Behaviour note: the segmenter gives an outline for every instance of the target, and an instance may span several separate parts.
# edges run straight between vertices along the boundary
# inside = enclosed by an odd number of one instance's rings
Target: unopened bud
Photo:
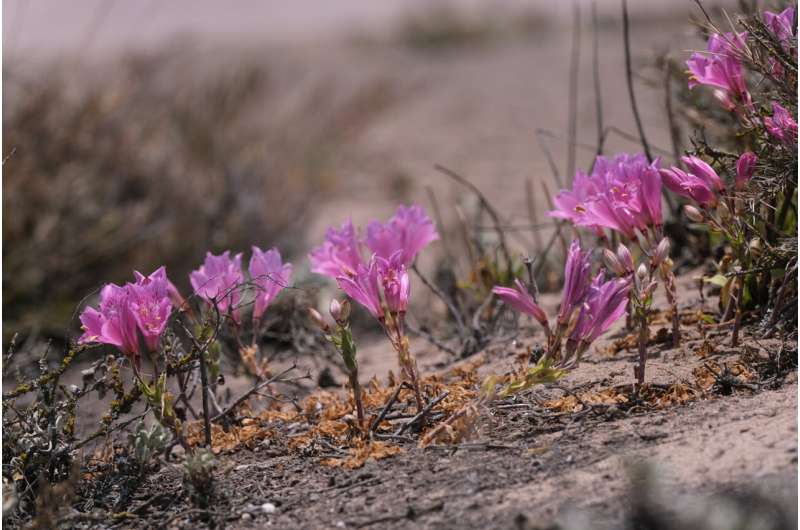
[[[654,263],[658,265],[665,261],[669,257],[670,249],[670,243],[668,238],[664,237],[659,243],[653,256]]]
[[[625,268],[628,273],[633,272],[634,266],[632,255],[629,249],[624,244],[619,244],[617,251],[617,256],[622,264]]]
[[[691,205],[686,205],[684,208],[684,212],[687,217],[691,220],[695,222],[702,223],[705,219],[703,213],[697,208]]]
[[[623,276],[627,274],[627,272],[617,256],[611,250],[607,249],[603,249],[603,260],[606,266],[609,269],[619,276]]]
[[[637,277],[640,281],[642,281],[647,278],[648,274],[648,270],[647,266],[643,263],[641,263],[637,269],[636,273]]]
[[[329,311],[331,315],[337,323],[341,323],[346,321],[349,316],[350,310],[350,306],[347,300],[340,302],[335,298],[331,300]]]
[[[330,328],[329,324],[325,320],[323,316],[317,310],[313,308],[308,308],[308,313],[311,318],[322,330],[327,332]]]
[[[643,251],[648,252],[651,246],[650,243],[641,231],[635,227],[634,232],[640,247]]]

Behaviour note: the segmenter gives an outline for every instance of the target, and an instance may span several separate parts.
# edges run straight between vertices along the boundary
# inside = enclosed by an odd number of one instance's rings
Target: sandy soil
[[[542,406],[546,401],[571,395],[588,396],[615,388],[619,393],[630,387],[635,354],[613,346],[627,335],[621,323],[598,343],[581,365],[557,384],[540,386],[515,398],[497,401],[482,410],[475,435],[457,445],[417,448],[415,443],[398,442],[404,452],[350,471],[324,465],[323,459],[342,457],[320,447],[299,454],[280,437],[270,437],[252,448],[221,456],[215,478],[214,520],[231,528],[619,528],[630,523],[644,496],[664,515],[663,528],[717,528],[708,514],[740,509],[751,501],[778,517],[785,517],[789,528],[796,524],[797,470],[797,367],[776,380],[740,377],[753,383],[726,391],[711,384],[684,403],[575,407],[561,412]],[[685,340],[677,350],[655,340],[648,349],[648,382],[656,388],[677,385],[696,388],[704,364],[736,366],[748,350],[764,354],[781,346],[778,339],[760,340],[751,326],[740,348],[730,348],[728,330],[688,323],[700,302],[688,295],[682,305]],[[530,337],[511,344],[493,346],[469,360],[443,364],[443,355],[420,341],[413,342],[424,373],[431,373],[437,365],[444,372],[482,357],[479,374],[506,373],[518,364],[530,345],[543,339],[536,331]],[[143,502],[155,494],[164,494],[164,501],[151,509],[172,528],[191,528],[201,522],[177,496],[180,470],[169,465],[150,478],[139,494]],[[365,380],[374,372],[394,368],[394,356],[387,345],[376,344],[369,349]],[[651,328],[653,337],[667,322],[659,320]],[[152,524],[149,518],[131,523],[139,528]],[[651,479],[638,477],[644,464]],[[688,293],[688,281],[682,280],[679,286]]]

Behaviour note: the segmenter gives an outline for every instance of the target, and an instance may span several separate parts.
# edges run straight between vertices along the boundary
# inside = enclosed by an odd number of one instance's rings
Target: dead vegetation
[[[72,330],[64,330],[77,301],[99,287],[97,278],[117,281],[128,276],[130,269],[150,270],[163,262],[173,277],[183,278],[208,248],[217,249],[279,244],[290,257],[304,249],[303,229],[316,198],[339,182],[332,162],[342,154],[341,146],[393,102],[392,87],[378,78],[354,90],[337,89],[336,80],[322,79],[291,94],[285,93],[286,73],[254,61],[215,66],[203,73],[186,69],[193,51],[178,46],[155,54],[126,57],[98,71],[83,66],[50,69],[43,79],[19,65],[4,64],[4,184],[4,312],[7,329],[67,340]]]

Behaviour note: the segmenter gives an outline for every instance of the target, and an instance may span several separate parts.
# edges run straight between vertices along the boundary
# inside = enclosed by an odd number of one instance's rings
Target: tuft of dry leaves
[[[214,453],[229,453],[244,448],[250,448],[267,438],[283,440],[288,450],[322,456],[321,465],[355,469],[363,466],[367,460],[391,457],[404,451],[397,443],[365,437],[366,426],[358,427],[354,415],[354,403],[351,394],[318,390],[302,400],[297,408],[287,404],[254,412],[245,405],[239,411],[239,421],[225,427],[216,424],[212,425],[212,444]],[[435,422],[428,422],[419,434],[422,440],[452,442],[460,440],[469,429],[477,416],[474,403],[479,393],[480,381],[477,370],[485,361],[481,355],[442,374],[436,374],[424,378],[421,385],[428,401],[448,393],[430,412],[430,416],[439,419]],[[366,425],[372,425],[400,382],[390,376],[387,385],[375,378],[362,388],[362,400],[368,413]],[[410,417],[416,412],[413,390],[402,388],[392,411]],[[203,423],[199,421],[186,424],[186,439],[191,446],[201,446],[204,442]],[[398,426],[385,418],[374,430],[379,434],[391,434]],[[320,448],[335,449],[335,455],[320,452]]]

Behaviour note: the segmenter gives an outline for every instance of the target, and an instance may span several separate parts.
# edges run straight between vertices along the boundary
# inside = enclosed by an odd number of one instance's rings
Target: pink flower
[[[130,300],[130,307],[149,351],[157,351],[161,337],[166,327],[173,305],[170,294],[171,282],[167,279],[165,267],[162,266],[150,275],[146,277],[135,270],[136,283],[128,285]]]
[[[382,322],[385,318],[382,301],[386,301],[386,306],[389,312],[396,316],[404,314],[408,306],[410,294],[410,280],[406,267],[401,261],[401,251],[398,251],[387,260],[374,253],[367,266],[361,264],[354,275],[342,275],[337,278],[338,285],[348,296],[362,305],[377,319]]]
[[[759,158],[753,153],[748,151],[742,154],[739,158],[736,165],[736,174],[735,185],[736,189],[741,189],[745,187],[753,175]]]
[[[714,33],[709,39],[706,53],[694,53],[686,63],[689,69],[690,75],[688,84],[690,89],[700,84],[714,87],[721,91],[715,94],[729,110],[735,108],[737,102],[747,107],[751,107],[752,101],[745,82],[742,63],[738,56],[739,50],[745,47],[746,32],[737,34],[733,33],[727,33],[722,36]]]
[[[394,314],[403,313],[407,310],[410,293],[410,279],[405,265],[402,261],[402,253],[399,249],[388,261],[376,255],[373,259],[377,261],[379,279],[383,290],[385,301],[390,312]]]
[[[572,190],[561,190],[554,200],[557,209],[548,213],[550,216],[568,219],[578,226],[586,226],[599,230],[606,228],[620,232],[629,237],[634,237],[635,229],[645,230],[651,226],[659,226],[663,223],[661,205],[661,178],[658,172],[658,160],[650,164],[642,154],[633,155],[621,154],[611,160],[601,156],[597,157],[591,174],[577,173],[574,180]]]
[[[101,343],[115,346],[126,356],[130,358],[135,365],[139,366],[142,350],[138,340],[136,319],[130,307],[129,289],[113,284],[107,284],[101,289],[99,311],[91,307],[85,308],[80,317],[84,333],[79,339],[79,343]]]
[[[400,251],[400,262],[407,266],[411,264],[422,249],[430,243],[438,239],[439,237],[433,222],[419,205],[414,205],[407,207],[401,205],[387,223],[383,224],[377,221],[370,222],[367,227],[366,243],[367,247],[380,257],[388,260],[395,252]]]
[[[716,171],[707,163],[701,159],[695,156],[685,156],[680,158],[686,166],[688,171],[695,176],[700,178],[710,186],[714,191],[723,191],[725,187]]]
[[[708,208],[714,207],[718,203],[718,198],[716,194],[711,188],[709,184],[702,179],[690,174],[677,167],[673,167],[669,169],[662,169],[661,172],[662,179],[667,188],[677,194],[693,200],[702,206]]]
[[[579,170],[573,178],[573,190],[561,190],[553,200],[556,208],[555,210],[548,212],[548,216],[570,220],[573,224],[577,224],[585,217],[588,202],[595,199],[599,192],[598,185],[592,177]]]
[[[572,241],[567,257],[564,272],[565,282],[562,294],[562,300],[558,317],[558,323],[567,324],[574,310],[581,302],[589,286],[591,270],[591,257],[589,252],[581,252],[580,243],[577,239]]]
[[[115,346],[138,367],[140,363],[141,355],[146,351],[155,352],[158,347],[172,310],[169,289],[170,283],[166,276],[165,268],[161,267],[147,277],[135,271],[136,283],[122,286],[107,284],[101,289],[99,310],[89,307],[85,308],[80,317],[84,333],[79,339],[79,343],[101,343]],[[141,335],[143,342],[138,339]]]
[[[292,272],[292,265],[288,263],[283,264],[278,250],[273,248],[265,252],[256,246],[252,246],[252,255],[248,267],[251,278],[257,289],[253,312],[253,319],[258,320],[280,291],[287,286]]]
[[[190,274],[190,282],[195,293],[210,305],[215,303],[221,314],[229,314],[238,325],[239,322],[238,305],[242,296],[238,288],[244,281],[241,265],[242,253],[237,254],[231,260],[229,250],[218,256],[208,252],[205,259],[204,264]]]
[[[605,280],[602,270],[594,279],[587,292],[581,307],[575,327],[570,337],[571,342],[588,344],[594,341],[625,313],[631,283],[630,278]]]
[[[686,165],[688,172],[676,167],[660,170],[662,179],[667,188],[677,194],[691,199],[704,207],[714,207],[718,201],[717,192],[724,190],[724,185],[715,170],[700,158],[693,156],[684,156],[681,160]]]
[[[786,109],[774,101],[772,104],[773,116],[764,118],[764,125],[769,134],[783,143],[789,145],[795,143],[797,139],[798,128],[797,123]]]
[[[353,275],[344,275],[337,277],[337,282],[340,288],[351,298],[359,303],[367,309],[371,315],[380,321],[384,320],[384,316],[381,301],[379,270],[379,263],[374,255],[368,265],[359,264]]]
[[[361,256],[361,243],[357,236],[352,221],[346,221],[339,230],[329,226],[326,234],[324,243],[312,251],[309,255],[311,262],[311,271],[334,278],[343,275],[353,275],[363,263]]]
[[[763,17],[764,21],[767,26],[787,50],[790,46],[795,33],[795,10],[792,6],[785,9],[785,10],[778,14],[768,11],[763,11]]]
[[[536,302],[534,298],[520,280],[516,278],[515,283],[516,288],[512,288],[497,286],[493,287],[492,292],[507,304],[516,310],[534,317],[542,326],[549,329],[548,320],[546,314]]]

